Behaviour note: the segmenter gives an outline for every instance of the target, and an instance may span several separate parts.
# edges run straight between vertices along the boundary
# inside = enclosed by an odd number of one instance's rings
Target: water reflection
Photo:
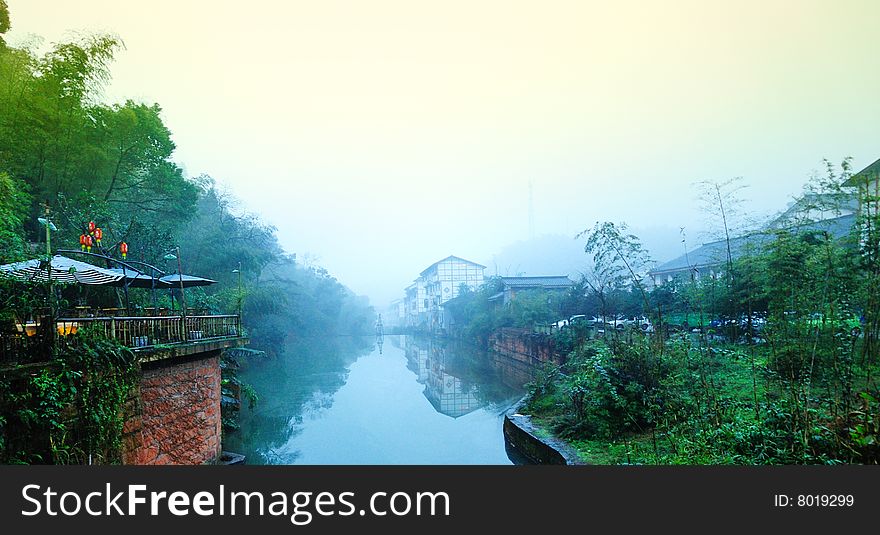
[[[503,374],[499,376],[492,368],[493,363],[488,355],[467,347],[424,338],[406,337],[405,349],[408,367],[416,373],[418,382],[425,385],[424,394],[437,412],[456,418],[488,405],[495,409],[501,406],[509,406],[511,397],[517,395],[523,382],[516,378],[503,376],[504,368],[499,368]]]
[[[281,358],[245,364],[241,377],[255,387],[260,399],[255,409],[242,409],[240,429],[224,438],[224,449],[245,454],[251,464],[484,464],[510,463],[501,431],[502,414],[521,394],[529,373],[515,363],[464,346],[395,335],[380,335],[372,337],[299,340],[289,345]]]
[[[332,407],[333,394],[346,383],[349,366],[362,356],[370,354],[373,349],[369,339],[349,337],[327,338],[307,338],[288,342],[281,357],[271,359],[242,362],[241,378],[255,389],[259,399],[254,409],[244,408],[239,419],[240,430],[224,435],[224,448],[246,455],[248,464],[293,464],[298,454],[293,453],[282,458],[277,451],[301,431],[303,422]]]

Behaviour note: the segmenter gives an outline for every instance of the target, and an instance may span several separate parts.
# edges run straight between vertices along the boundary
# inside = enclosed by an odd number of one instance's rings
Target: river
[[[281,357],[254,359],[242,364],[239,376],[256,390],[260,398],[253,409],[244,402],[239,419],[240,429],[224,436],[224,449],[245,455],[249,464],[520,464],[520,460],[506,447],[502,431],[503,413],[522,396],[530,372],[513,361],[463,345],[409,336],[389,335],[382,337],[346,337],[312,338],[288,343]]]

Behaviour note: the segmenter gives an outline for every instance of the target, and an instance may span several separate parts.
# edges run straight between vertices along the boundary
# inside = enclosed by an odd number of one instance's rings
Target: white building
[[[411,285],[406,288],[406,295],[404,301],[404,306],[405,326],[410,327],[418,327],[426,324],[427,318],[428,302],[424,280],[420,277],[414,281]]]
[[[427,327],[433,330],[444,329],[443,323],[442,306],[445,302],[458,296],[462,285],[466,285],[470,290],[475,291],[483,284],[485,266],[454,256],[450,256],[436,262],[421,272],[419,279],[423,281],[425,286],[427,317]]]
[[[385,326],[390,327],[396,327],[405,325],[405,302],[401,299],[397,299],[390,303],[386,310],[386,318],[384,322]]]

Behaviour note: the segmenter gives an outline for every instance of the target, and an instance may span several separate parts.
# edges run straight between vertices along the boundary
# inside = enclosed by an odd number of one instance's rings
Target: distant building
[[[405,314],[405,325],[408,327],[418,327],[424,325],[427,320],[428,303],[425,283],[423,278],[419,277],[409,286],[405,290],[404,308]]]
[[[804,194],[760,231],[730,239],[730,258],[735,260],[751,250],[756,250],[773,240],[772,231],[786,229],[825,231],[838,240],[850,234],[857,223],[857,214],[862,213],[877,215],[880,211],[880,158],[851,177],[842,185],[846,188],[858,188],[854,191],[837,194]],[[728,259],[727,240],[719,240],[705,244],[681,256],[657,266],[648,272],[651,280],[656,287],[680,277],[687,280],[721,276]]]
[[[398,299],[391,302],[386,310],[386,314],[385,327],[397,327],[405,324],[405,301],[402,299]]]
[[[728,257],[726,239],[704,244],[698,248],[649,270],[648,274],[654,286],[660,286],[679,278],[685,280],[720,277],[726,268]],[[855,223],[855,214],[848,215],[786,227],[771,227],[766,230],[789,228],[805,231],[813,230],[827,232],[836,239],[842,238],[850,233]],[[735,260],[750,252],[755,252],[775,238],[772,232],[761,231],[730,239],[730,257]]]
[[[858,194],[859,204],[858,208],[859,212],[867,215],[876,216],[880,213],[880,158],[871,164],[852,176],[848,181],[843,184],[845,186],[853,187],[858,189]]]
[[[790,204],[785,211],[775,217],[764,227],[768,230],[773,229],[784,229],[810,222],[828,220],[854,214],[858,209],[858,198],[854,191],[841,194],[821,194],[807,193]]]
[[[444,329],[442,307],[445,302],[458,296],[463,284],[472,290],[477,290],[483,283],[485,266],[456,256],[450,256],[434,263],[421,272],[418,281],[423,281],[425,289],[425,307],[427,311],[426,326],[432,330]]]
[[[488,299],[505,305],[515,298],[517,294],[523,291],[529,291],[538,290],[557,293],[562,293],[566,292],[576,284],[567,276],[532,276],[528,277],[501,277],[502,285],[502,290]]]

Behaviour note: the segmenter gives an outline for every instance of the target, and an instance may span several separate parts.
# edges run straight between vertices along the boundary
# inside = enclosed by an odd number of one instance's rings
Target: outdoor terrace
[[[238,315],[171,315],[161,316],[62,317],[55,320],[53,330],[51,321],[33,322],[16,325],[20,332],[0,334],[0,366],[7,366],[48,361],[53,344],[69,337],[75,344],[76,335],[87,330],[117,341],[139,354],[142,361],[150,361],[208,351],[243,346],[247,341]]]

